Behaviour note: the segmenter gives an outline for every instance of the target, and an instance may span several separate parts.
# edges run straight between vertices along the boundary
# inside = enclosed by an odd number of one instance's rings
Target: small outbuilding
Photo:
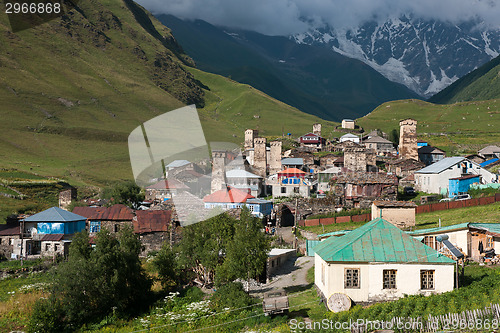
[[[382,218],[376,218],[363,226],[340,237],[330,237],[314,247],[315,255],[315,283],[323,298],[328,299],[333,293],[342,293],[347,295],[355,302],[370,302],[392,300],[400,298],[405,295],[427,295],[451,291],[454,287],[454,271],[455,261],[441,254],[420,242]]]

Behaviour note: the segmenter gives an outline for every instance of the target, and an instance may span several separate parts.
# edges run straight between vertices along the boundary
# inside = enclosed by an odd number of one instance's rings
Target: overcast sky
[[[413,13],[416,17],[429,18],[456,23],[473,18],[479,18],[496,29],[500,27],[500,0],[249,0],[135,0],[155,14],[167,13],[186,19],[202,19],[212,24],[251,30],[270,35],[286,35],[303,32],[312,27],[318,27],[326,23],[336,28],[351,28],[369,20],[385,20],[403,13]]]

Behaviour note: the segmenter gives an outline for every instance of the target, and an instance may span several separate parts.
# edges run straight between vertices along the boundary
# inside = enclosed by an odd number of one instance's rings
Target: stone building
[[[64,191],[60,192],[59,197],[59,207],[63,209],[67,210],[70,205],[72,202],[77,200],[77,189],[73,187],[70,188]]]
[[[396,176],[404,178],[414,174],[416,171],[421,169],[425,167],[424,163],[417,160],[411,159],[407,159],[396,159],[386,162],[386,167],[387,171],[396,175]]]
[[[317,135],[317,136],[321,137],[321,135],[322,125],[320,123],[316,123],[314,124],[313,125],[313,134]]]
[[[411,159],[418,160],[418,156],[417,133],[416,129],[417,127],[417,121],[411,118],[400,121],[400,128],[399,151],[399,158],[407,158]]]
[[[172,223],[172,210],[152,210],[140,211],[138,210],[133,220],[134,233],[138,234],[143,248],[140,256],[146,256],[150,251],[160,251],[164,242],[170,242],[174,236],[172,234],[174,226]]]
[[[87,220],[87,226],[89,233],[97,233],[103,228],[107,229],[113,234],[118,233],[123,227],[128,226],[133,227],[134,211],[130,208],[121,204],[117,204],[110,207],[75,207],[73,212],[79,215],[84,216]]]
[[[371,209],[371,216],[372,220],[380,217],[401,229],[407,229],[415,226],[416,218],[415,220],[416,209],[417,205],[413,202],[409,201],[381,201],[377,200],[373,202]]]
[[[212,170],[211,189],[211,193],[218,191],[225,188],[226,186],[225,168],[226,164],[226,151],[212,151]]]
[[[350,119],[343,119],[342,122],[342,128],[345,129],[355,129],[355,121]]]
[[[338,199],[338,203],[347,208],[369,208],[374,200],[396,200],[398,187],[398,180],[396,176],[384,173],[348,172],[347,172],[332,178],[330,184],[334,196]]]
[[[254,148],[253,165],[256,174],[262,177],[266,177],[267,169],[267,163],[266,142],[267,142],[266,138],[254,138]]]
[[[367,149],[363,147],[356,147],[354,148],[346,148],[344,151],[344,167],[350,171],[357,172],[376,171],[376,155],[373,149]]]
[[[366,139],[363,143],[367,149],[373,149],[376,151],[377,155],[382,155],[384,156],[394,154],[396,153],[396,149],[394,147],[392,142],[386,139],[379,136],[371,136],[370,138]]]
[[[274,141],[270,142],[270,149],[269,168],[269,172],[270,174],[274,174],[280,171],[281,171],[282,166],[281,162],[281,158],[282,142],[280,141]]]
[[[254,140],[258,135],[258,131],[253,129],[247,129],[245,132],[245,138],[244,149],[246,150],[254,147]]]

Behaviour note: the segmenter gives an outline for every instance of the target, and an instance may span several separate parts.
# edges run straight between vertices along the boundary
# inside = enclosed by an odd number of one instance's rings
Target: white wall
[[[418,294],[428,295],[445,292],[453,290],[455,277],[454,272],[454,264],[425,264],[417,263],[401,264],[379,263],[364,264],[348,263],[328,263],[321,259],[319,255],[315,254],[315,282],[318,287],[326,298],[330,297],[333,293],[343,293],[347,295],[356,302],[364,302],[395,299],[402,297],[405,293],[409,295]],[[344,289],[344,272],[346,268],[360,268],[360,289]],[[434,270],[434,290],[420,290],[420,270]],[[383,269],[393,269],[397,270],[396,277],[396,289],[383,289]],[[321,283],[322,265],[325,265],[325,284]]]

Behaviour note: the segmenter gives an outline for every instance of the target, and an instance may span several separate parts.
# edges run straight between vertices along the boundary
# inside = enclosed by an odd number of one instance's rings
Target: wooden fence
[[[350,327],[351,333],[362,333],[382,329],[393,330],[399,332],[470,332],[478,332],[482,331],[493,332],[498,331],[500,324],[500,304],[492,304],[482,309],[464,311],[460,313],[450,313],[443,315],[412,318],[394,317],[389,321],[385,322],[379,321],[373,321],[369,322],[364,320],[354,321]]]

